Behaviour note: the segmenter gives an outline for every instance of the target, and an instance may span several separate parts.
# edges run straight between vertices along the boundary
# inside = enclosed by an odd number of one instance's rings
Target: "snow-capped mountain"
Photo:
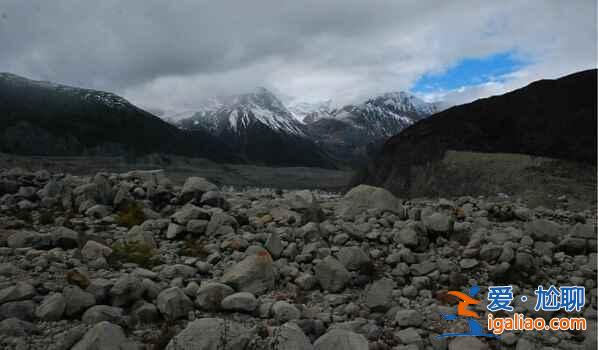
[[[336,110],[331,111],[330,116],[318,118],[306,124],[310,137],[315,140],[325,149],[339,158],[350,162],[365,161],[371,153],[376,151],[385,140],[418,121],[431,115],[438,111],[438,106],[433,103],[428,103],[407,92],[391,92],[369,99],[360,104],[348,105]]]
[[[437,112],[438,108],[436,104],[428,103],[409,93],[405,92],[391,92],[369,99],[362,104],[352,105],[348,105],[334,112],[331,117],[343,121],[350,123],[354,126],[362,130],[370,137],[389,137],[395,135],[403,129],[419,120]]]
[[[323,118],[330,117],[333,111],[332,104],[332,99],[330,99],[319,101],[302,101],[297,99],[288,103],[287,107],[291,113],[295,116],[295,118],[304,123],[310,123],[316,120]]]
[[[331,159],[311,140],[307,136],[305,127],[272,92],[260,87],[251,92],[219,99],[221,105],[214,109],[206,108],[199,110],[190,117],[180,120],[175,124],[184,129],[193,130],[204,130],[218,137],[231,146],[248,160],[272,164],[287,164],[328,166],[332,164]]]
[[[178,124],[182,127],[191,129],[202,128],[218,135],[229,132],[234,133],[242,133],[244,129],[254,127],[258,124],[277,132],[303,136],[304,132],[300,123],[273,93],[261,87],[252,92],[219,99],[219,104],[215,108],[211,105],[205,107],[198,111],[189,118],[181,119]]]
[[[251,92],[234,96],[213,98],[192,113],[188,111],[168,118],[170,122],[184,129],[195,130],[205,130],[232,145],[249,159],[259,159],[266,162],[272,151],[288,156],[297,152],[296,145],[301,144],[309,154],[320,154],[322,149],[338,160],[350,163],[357,159],[364,160],[374,145],[380,144],[385,140],[421,119],[434,113],[439,109],[436,104],[428,103],[407,92],[395,92],[383,94],[367,100],[360,104],[348,105],[341,108],[334,108],[332,100],[310,101],[303,101],[299,99],[288,99],[286,106],[276,95],[264,88],[258,88]]]

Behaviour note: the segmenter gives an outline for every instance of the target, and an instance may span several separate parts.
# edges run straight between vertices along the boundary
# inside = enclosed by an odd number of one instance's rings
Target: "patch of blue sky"
[[[519,57],[512,51],[506,51],[479,58],[466,58],[461,60],[443,72],[425,74],[418,79],[410,90],[416,93],[429,93],[439,91],[443,91],[454,90],[463,87],[483,84],[489,82],[500,82],[505,80],[507,75],[517,71],[530,63]]]

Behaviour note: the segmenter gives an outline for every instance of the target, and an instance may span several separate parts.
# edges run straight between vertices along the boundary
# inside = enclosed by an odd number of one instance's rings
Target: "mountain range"
[[[333,108],[330,100],[314,103],[301,102],[286,106],[279,98],[265,88],[258,88],[253,92],[209,100],[190,116],[181,118],[181,114],[164,118],[184,130],[204,130],[219,138],[230,145],[247,159],[268,162],[273,155],[268,154],[274,147],[287,158],[296,156],[299,151],[313,160],[317,154],[322,154],[338,164],[353,165],[366,161],[371,153],[387,138],[399,132],[404,128],[436,112],[439,108],[437,104],[427,103],[406,92],[386,93],[359,104],[347,105],[341,108]]]

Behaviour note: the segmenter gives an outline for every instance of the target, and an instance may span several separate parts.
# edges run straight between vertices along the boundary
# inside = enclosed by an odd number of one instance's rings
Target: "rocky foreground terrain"
[[[573,212],[567,209],[567,198],[563,196],[561,209],[529,208],[507,197],[492,202],[484,197],[402,201],[383,189],[361,185],[343,195],[313,191],[220,188],[200,177],[189,177],[182,186],[175,186],[162,171],[133,171],[121,174],[100,173],[90,177],[27,171],[17,168],[0,170],[0,347],[4,349],[288,349],[346,350],[387,349],[596,349],[596,236],[594,211]],[[588,332],[505,333],[499,340],[466,337],[437,340],[435,335],[451,331],[465,331],[465,323],[444,321],[439,314],[455,313],[455,300],[445,293],[453,289],[465,291],[474,284],[484,288],[498,284],[514,284],[514,294],[531,296],[538,285],[585,285],[586,303],[581,314],[588,318]],[[514,300],[515,311],[530,316],[555,317],[560,313],[533,312],[534,302]],[[484,315],[486,299],[476,309]]]

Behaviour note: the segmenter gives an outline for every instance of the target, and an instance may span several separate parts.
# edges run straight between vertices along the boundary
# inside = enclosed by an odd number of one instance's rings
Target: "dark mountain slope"
[[[0,73],[0,152],[30,155],[78,155],[87,154],[104,155],[139,154],[157,152],[206,157],[213,159],[231,160],[235,158],[227,146],[204,131],[188,132],[182,131],[147,112],[138,108],[119,96],[110,93],[30,80],[13,74]]]
[[[409,127],[387,141],[382,151],[363,174],[354,181],[386,187],[396,193],[410,193],[412,183],[416,181],[414,171],[416,167],[431,167],[443,158],[447,150],[470,151],[489,153],[515,153],[596,164],[597,138],[596,134],[597,70],[588,70],[554,80],[541,80],[509,93],[480,100],[465,105],[457,106],[436,114]],[[438,178],[443,174],[435,174]]]

